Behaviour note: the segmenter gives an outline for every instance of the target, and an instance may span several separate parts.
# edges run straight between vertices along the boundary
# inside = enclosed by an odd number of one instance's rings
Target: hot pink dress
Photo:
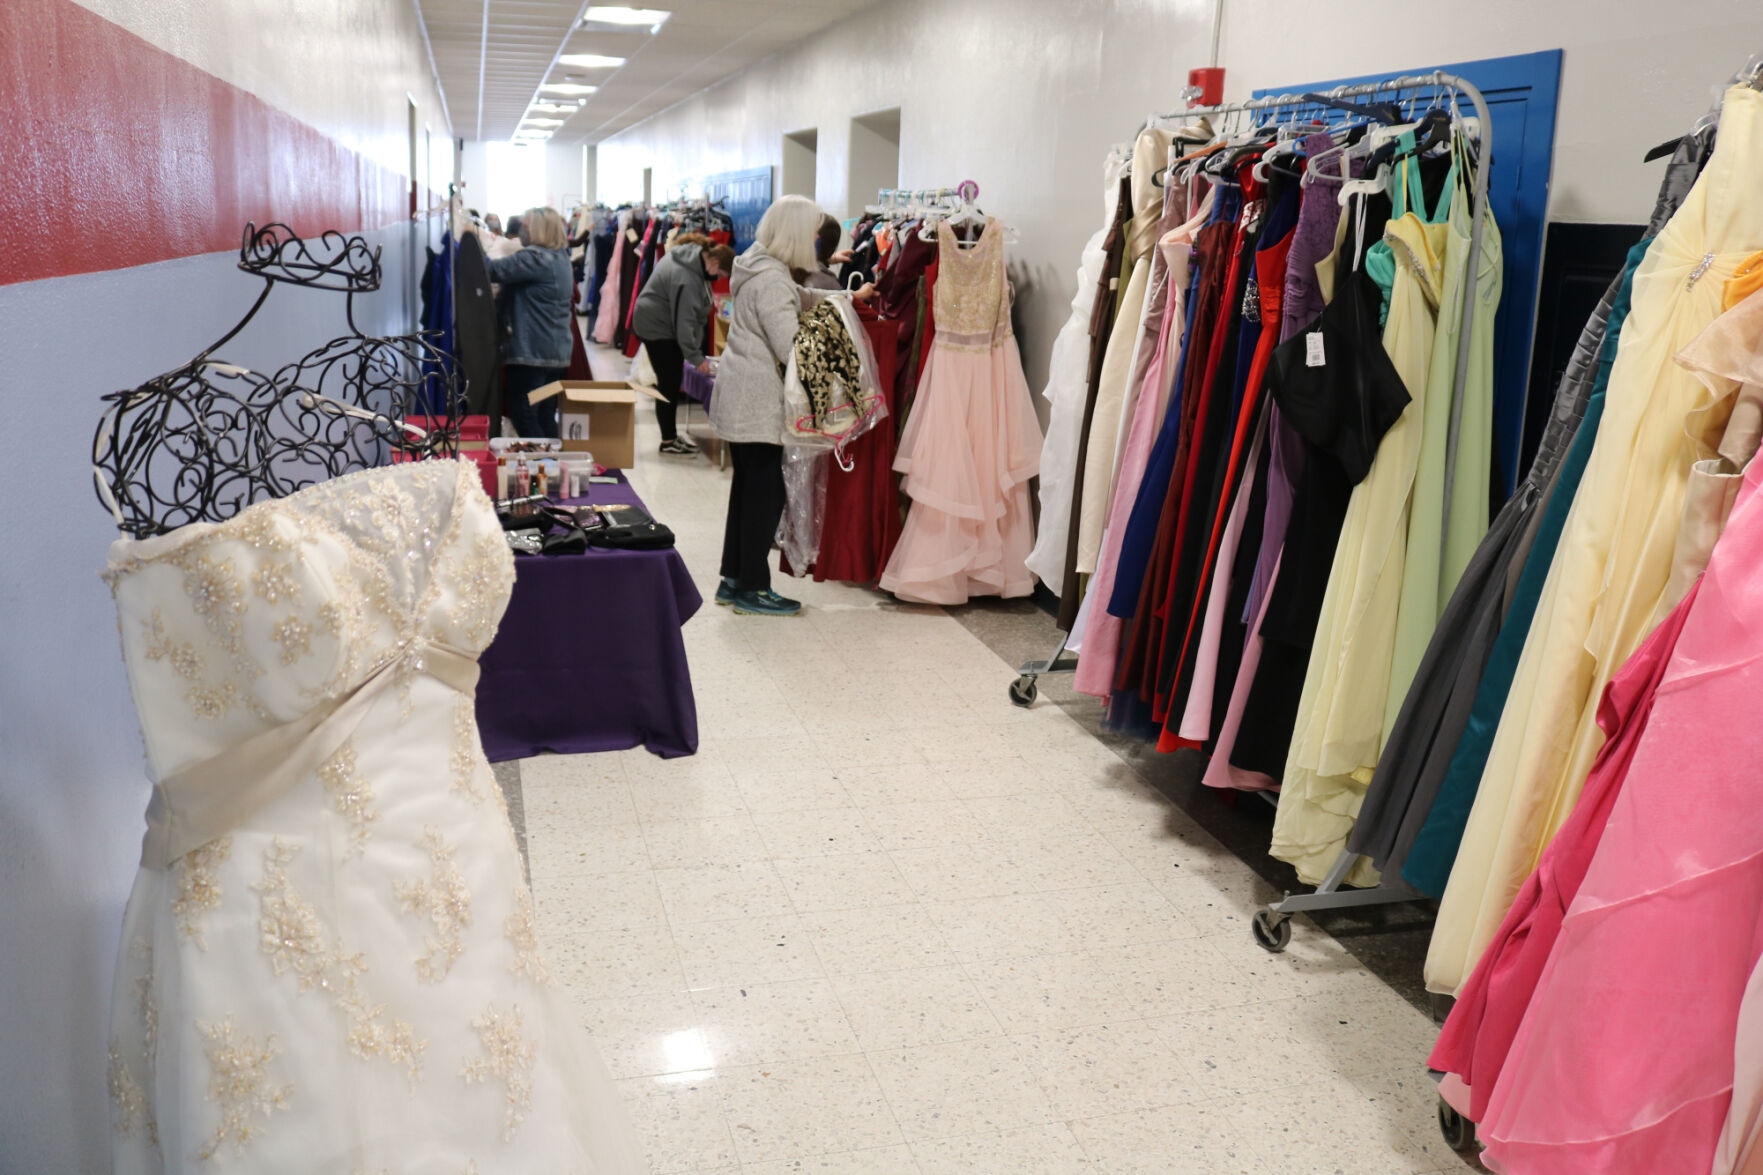
[[[971,595],[1027,596],[1035,582],[1025,563],[1034,538],[1027,482],[1037,473],[1042,439],[1012,329],[1002,225],[989,218],[977,244],[963,249],[946,223],[938,222],[939,274],[933,294],[937,332],[901,440],[894,468],[905,475],[902,485],[912,502],[901,537],[879,581],[880,587],[908,601],[947,605],[964,603]]]
[[[1763,462],[1753,462],[1655,694],[1653,710],[1584,881],[1572,903],[1488,1106],[1482,1129],[1491,1168],[1515,1175],[1593,1172],[1629,1175],[1710,1171],[1734,1089],[1735,1047],[1745,995],[1763,952],[1763,822],[1757,815],[1763,767],[1763,724],[1757,717],[1763,690],[1763,527]]]

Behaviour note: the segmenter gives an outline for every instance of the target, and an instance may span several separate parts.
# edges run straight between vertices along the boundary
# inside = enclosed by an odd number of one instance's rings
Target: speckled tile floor
[[[519,801],[542,932],[553,962],[626,1094],[655,1172],[853,1175],[1103,1175],[1371,1175],[1469,1170],[1439,1139],[1423,1060],[1435,1032],[1429,1017],[1364,964],[1379,957],[1303,922],[1287,955],[1268,956],[1250,940],[1248,916],[1277,886],[1240,855],[1260,814],[1218,816],[1176,776],[1180,760],[1152,760],[1098,738],[1085,706],[1052,680],[1033,709],[1012,707],[1004,692],[1022,650],[1043,655],[1052,626],[1022,603],[974,607],[952,615],[849,586],[784,582],[808,607],[797,620],[739,617],[708,604],[684,629],[700,708],[699,755],[666,762],[642,752],[533,758],[499,774]],[[634,480],[657,516],[669,523],[706,598],[714,588],[727,476],[703,459],[654,459],[655,429],[646,413]]]

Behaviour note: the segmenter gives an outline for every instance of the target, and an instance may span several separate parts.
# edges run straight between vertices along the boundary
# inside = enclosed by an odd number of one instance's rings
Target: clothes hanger
[[[1644,163],[1673,154],[1683,141],[1698,137],[1717,125],[1725,90],[1735,86],[1743,86],[1755,90],[1763,90],[1763,52],[1751,56],[1744,67],[1737,71],[1719,91],[1714,103],[1691,127],[1687,134],[1664,142],[1650,149],[1643,158]]]
[[[1255,166],[1253,170],[1254,177],[1261,182],[1267,182],[1270,177],[1270,167],[1276,162],[1288,156],[1297,154],[1300,143],[1307,135],[1323,128],[1323,124],[1318,121],[1293,122],[1278,122],[1275,140]],[[1299,173],[1287,172],[1294,175]]]

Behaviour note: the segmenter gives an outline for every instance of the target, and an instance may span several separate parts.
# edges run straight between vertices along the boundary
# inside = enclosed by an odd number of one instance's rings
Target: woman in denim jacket
[[[529,209],[521,218],[519,235],[523,248],[505,257],[487,259],[490,278],[501,288],[497,297],[505,374],[505,409],[520,436],[559,436],[556,396],[535,406],[527,398],[532,391],[565,377],[571,357],[572,339],[569,324],[573,278],[564,223],[558,211],[547,207]]]

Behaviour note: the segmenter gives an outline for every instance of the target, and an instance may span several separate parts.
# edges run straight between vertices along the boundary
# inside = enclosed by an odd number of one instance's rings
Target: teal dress
[[[1627,256],[1622,282],[1611,309],[1594,384],[1579,428],[1564,460],[1482,678],[1469,719],[1436,798],[1403,867],[1402,876],[1413,887],[1433,897],[1441,896],[1449,879],[1531,623],[1572,503],[1594,446],[1620,334],[1630,308],[1634,274],[1652,241],[1650,236],[1635,245]]]

